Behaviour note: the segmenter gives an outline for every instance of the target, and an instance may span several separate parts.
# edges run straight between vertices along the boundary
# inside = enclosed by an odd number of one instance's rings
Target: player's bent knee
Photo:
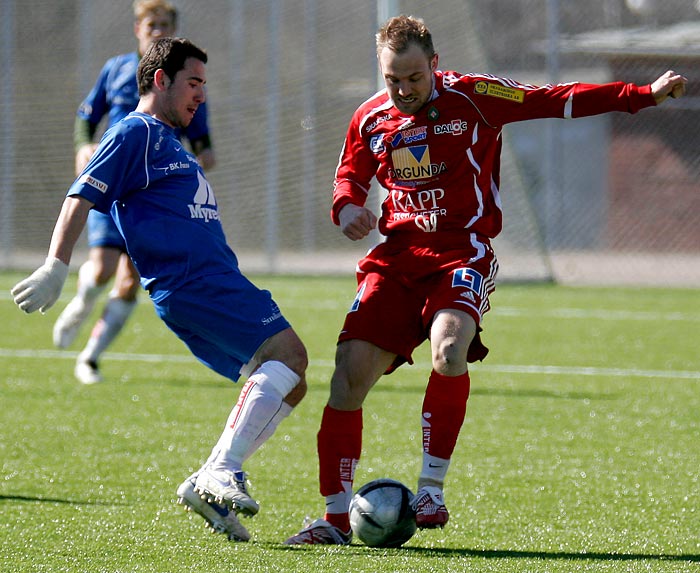
[[[296,407],[302,400],[306,396],[307,390],[307,386],[305,378],[301,378],[298,384],[294,388],[283,400],[292,407]]]
[[[283,363],[302,379],[308,366],[308,357],[306,349],[303,343],[291,327],[275,335],[269,340],[270,344],[263,347],[263,353],[258,357],[261,362],[269,360],[276,360]]]
[[[273,389],[277,392],[284,398],[299,385],[303,378],[282,362],[274,360],[270,360],[263,363],[254,374],[262,379],[261,383]]]

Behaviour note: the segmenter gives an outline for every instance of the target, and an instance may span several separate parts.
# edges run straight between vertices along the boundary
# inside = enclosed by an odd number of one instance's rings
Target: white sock
[[[353,496],[352,483],[344,481],[342,483],[344,490],[336,494],[325,496],[325,513],[330,514],[340,514],[347,513]]]
[[[254,441],[251,447],[243,459],[243,463],[268,440],[274,433],[279,424],[290,414],[294,407],[283,401],[281,404],[279,409],[267,425]]]
[[[81,355],[82,360],[97,362],[100,355],[115,339],[132,313],[136,306],[137,300],[126,301],[111,294],[109,299],[106,304],[102,315],[93,328],[89,339]]]
[[[271,361],[263,364],[248,380],[242,389],[237,403],[230,414],[225,428],[209,459],[209,469],[216,471],[236,471],[242,468],[243,461],[249,458],[273,433],[280,421],[286,417],[291,409],[283,400],[299,381],[300,377],[280,362]]]
[[[75,298],[81,301],[84,307],[91,310],[95,303],[98,297],[104,289],[106,285],[97,285],[95,280],[94,267],[93,262],[89,260],[82,264],[79,270],[77,290]]]
[[[442,489],[450,463],[450,459],[445,459],[432,456],[424,452],[423,455],[423,463],[422,468],[418,482],[419,488],[425,485],[430,485],[438,487]]]
[[[268,438],[272,436],[274,432],[283,419],[289,415],[294,408],[285,402],[282,402],[279,410],[257,438],[256,438],[243,460],[244,463]],[[216,444],[206,462],[202,466],[203,469],[210,465],[218,455],[221,447],[219,443]],[[220,441],[224,438],[225,434],[222,434]],[[229,439],[227,435],[225,439]]]

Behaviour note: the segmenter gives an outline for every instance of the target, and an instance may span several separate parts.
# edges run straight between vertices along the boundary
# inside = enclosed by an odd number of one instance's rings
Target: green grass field
[[[492,352],[485,362],[472,368],[472,396],[445,492],[452,519],[444,530],[418,532],[401,550],[370,549],[355,541],[351,547],[288,548],[280,543],[299,528],[305,516],[320,517],[323,505],[317,486],[316,435],[332,369],[335,338],[355,289],[352,277],[255,277],[260,285],[270,289],[306,343],[310,354],[309,394],[280,430],[247,464],[253,493],[262,506],[259,516],[244,522],[254,536],[250,543],[229,543],[223,536],[208,534],[199,520],[174,503],[176,486],[207,457],[241,388],[201,367],[156,317],[145,295],[126,331],[105,357],[102,366],[107,383],[83,388],[72,377],[74,359],[88,332],[83,333],[72,351],[54,351],[51,342],[51,325],[75,288],[73,276],[59,304],[45,315],[25,315],[13,306],[8,290],[23,275],[0,273],[0,571],[7,572],[332,572],[650,572],[687,572],[700,570],[700,290],[604,289],[501,285],[492,299],[494,309],[486,316],[484,340]],[[416,352],[416,364],[381,380],[365,404],[364,454],[356,476],[356,487],[379,476],[399,479],[414,489],[420,465],[420,404],[430,368],[426,347]]]

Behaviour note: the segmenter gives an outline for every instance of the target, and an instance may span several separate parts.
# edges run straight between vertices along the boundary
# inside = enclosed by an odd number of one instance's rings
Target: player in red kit
[[[440,71],[430,32],[419,18],[400,16],[388,20],[377,33],[377,56],[386,88],[362,104],[352,116],[335,176],[332,219],[349,239],[360,240],[377,226],[386,239],[358,263],[358,292],[340,333],[328,404],[324,410],[318,440],[321,494],[326,498],[326,514],[287,540],[287,544],[348,544],[352,537],[348,516],[354,472],[361,453],[363,401],[380,376],[411,360],[413,349],[429,338],[433,363],[422,406],[423,462],[413,506],[419,528],[443,527],[449,516],[443,497],[444,482],[465,414],[470,385],[467,363],[483,359],[488,351],[480,340],[481,320],[487,310],[499,264],[490,244],[503,227],[498,175],[504,124],[538,118],[575,118],[615,111],[633,113],[684,93],[687,79],[670,70],[649,85],[639,86],[619,82],[600,85],[573,83],[537,87],[494,76]],[[365,204],[373,176],[387,193],[379,219]]]

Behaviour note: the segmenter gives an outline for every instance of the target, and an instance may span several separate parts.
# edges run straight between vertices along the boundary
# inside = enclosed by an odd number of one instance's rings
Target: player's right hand
[[[46,262],[28,277],[14,286],[11,290],[15,302],[23,312],[30,313],[39,310],[43,313],[56,303],[59,297],[68,274],[69,266],[54,257],[47,257]]]
[[[360,240],[369,234],[377,225],[377,217],[368,209],[364,207],[352,204],[347,204],[341,210],[338,216],[341,230],[343,234],[352,240]]]

